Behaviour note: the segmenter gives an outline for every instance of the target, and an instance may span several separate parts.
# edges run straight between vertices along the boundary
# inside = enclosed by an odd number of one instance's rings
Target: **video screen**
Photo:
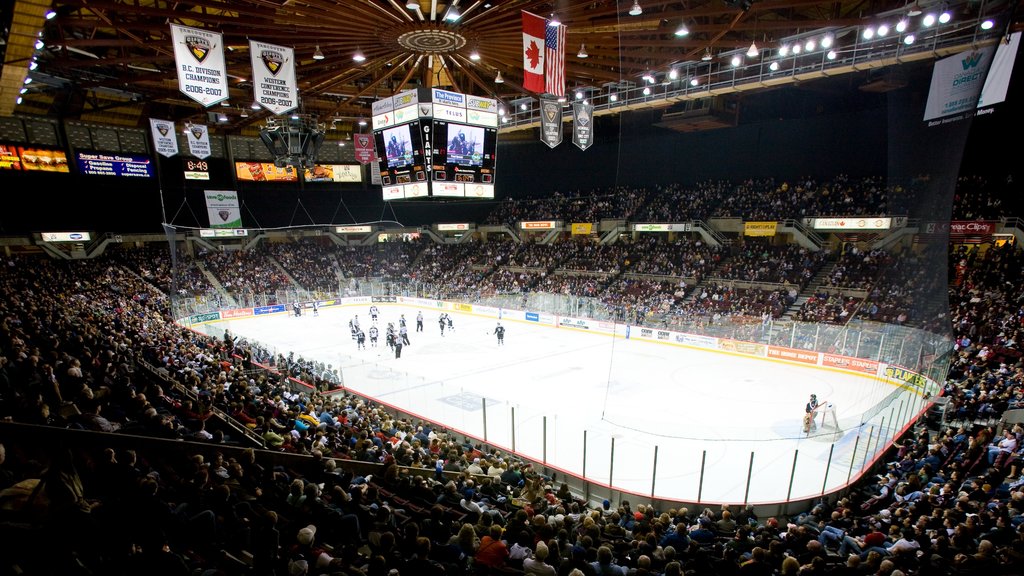
[[[481,167],[483,163],[484,137],[485,131],[483,127],[452,123],[448,123],[446,139],[447,163],[463,166]]]
[[[405,167],[413,164],[414,150],[409,124],[405,124],[383,130],[385,155],[387,166],[391,169]]]

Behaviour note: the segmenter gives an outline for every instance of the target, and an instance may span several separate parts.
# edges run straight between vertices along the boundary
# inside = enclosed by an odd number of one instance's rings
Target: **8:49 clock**
[[[209,167],[207,161],[186,159],[184,162],[184,176],[186,180],[210,180]]]

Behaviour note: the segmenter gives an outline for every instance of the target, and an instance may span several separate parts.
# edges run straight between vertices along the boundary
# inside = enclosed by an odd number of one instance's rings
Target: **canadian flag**
[[[523,10],[522,14],[523,30],[523,58],[524,74],[523,89],[538,93],[544,92],[545,54],[545,33],[546,23],[544,18]]]

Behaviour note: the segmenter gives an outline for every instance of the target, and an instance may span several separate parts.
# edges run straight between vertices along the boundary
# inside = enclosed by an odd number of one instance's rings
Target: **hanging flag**
[[[259,105],[277,115],[285,114],[298,107],[298,98],[293,49],[258,41],[250,40],[250,52],[253,77],[254,98]]]
[[[544,60],[545,66],[545,92],[561,97],[565,97],[565,62],[564,53],[566,38],[566,27],[562,25],[552,26],[546,21],[545,56]]]
[[[592,106],[583,102],[573,102],[573,143],[582,150],[588,149],[592,143]]]
[[[158,119],[150,118],[151,128],[152,135],[156,152],[166,157],[172,157],[178,153],[178,143],[173,122]]]
[[[238,193],[236,191],[204,190],[209,219],[210,228],[240,228],[242,224],[240,212]]]
[[[223,43],[221,34],[201,29],[192,28],[171,24],[172,39],[179,82],[179,90],[188,97],[207,107],[228,99],[229,95],[225,62],[223,52]]]
[[[531,13],[522,11],[523,33],[523,59],[524,75],[523,88],[533,92],[540,93],[545,90],[545,31],[548,23],[541,17]]]
[[[209,139],[208,128],[206,125],[191,124],[187,126],[186,135],[189,147],[190,153],[200,159],[205,159],[211,155],[211,147]]]
[[[542,98],[540,103],[541,121],[541,140],[551,148],[558,146],[562,141],[562,104],[553,98]]]
[[[372,134],[354,134],[353,136],[355,155],[356,160],[361,164],[369,164],[373,161],[374,153],[374,140]]]

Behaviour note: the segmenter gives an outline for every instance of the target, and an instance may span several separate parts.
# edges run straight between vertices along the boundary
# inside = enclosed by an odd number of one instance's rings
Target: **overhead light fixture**
[[[26,77],[23,82],[24,85],[27,85],[32,83],[33,79],[30,77]]]
[[[260,109],[260,105],[256,102],[254,101],[250,106],[250,108],[254,110],[258,110]]]
[[[903,43],[907,45],[912,45],[915,41],[915,37],[913,34],[909,34],[904,37]]]
[[[699,82],[699,80],[695,77],[694,77],[690,80],[690,84],[693,88],[694,87],[698,86]]]
[[[299,114],[297,113],[293,113],[290,117],[291,120],[299,120]]]
[[[835,38],[831,35],[825,35],[821,40],[821,46],[826,49],[831,48]]]
[[[834,60],[837,56],[837,54],[835,50],[829,50],[826,55],[827,59],[830,60]]]
[[[734,67],[739,67],[742,62],[742,61],[739,55],[734,55],[731,60],[730,64]]]
[[[228,118],[227,115],[223,114],[219,114],[218,117],[218,121],[222,123],[224,123],[228,122]]]
[[[407,2],[406,1],[405,7],[409,10],[416,10],[420,9],[420,7],[419,2],[411,0]]]
[[[470,53],[469,58],[474,61],[479,61],[481,57],[479,53],[475,50],[474,50]]]
[[[611,95],[610,93],[609,99],[611,102],[615,102],[618,100],[618,96],[616,93],[612,93]]]
[[[784,44],[784,45],[780,46],[778,50],[778,54],[780,57],[784,57],[788,55],[789,53],[789,46]]]
[[[561,23],[557,16],[553,13],[552,12],[551,17],[548,21],[548,26],[552,27],[556,27],[561,25]]]
[[[684,37],[688,35],[690,31],[689,30],[685,23],[682,23],[676,30],[674,34],[678,37]]]
[[[353,56],[353,60],[357,62],[362,62],[366,60],[366,57],[360,52],[362,51],[357,51]]]
[[[993,28],[994,26],[994,21],[990,19],[987,19],[982,22],[980,26],[982,30],[989,30]]]
[[[343,141],[339,141],[338,144],[339,147],[345,147],[345,142]]]
[[[226,99],[225,101],[223,101],[219,104],[223,107],[229,107],[230,105],[230,104]]]
[[[774,72],[774,71],[778,71],[779,67],[778,61],[774,61],[769,65],[769,69]]]
[[[816,47],[816,45],[813,39],[809,39],[805,44],[805,50],[808,52],[814,51]]]
[[[881,24],[877,29],[876,33],[879,37],[883,37],[887,35],[889,33],[889,29],[887,25],[885,24]]]
[[[702,61],[708,61],[712,60],[713,57],[711,53],[710,48],[706,48],[704,55],[702,57]]]
[[[520,109],[524,111],[528,110],[528,106],[525,102],[520,104]]]
[[[932,13],[928,13],[922,20],[922,26],[929,27],[935,24],[936,20],[936,16]]]
[[[316,47],[312,57],[315,60],[323,60],[325,57],[318,44]]]
[[[586,50],[585,46],[586,45],[581,43],[581,46],[579,51],[577,55],[577,57],[583,59],[588,58],[588,54]]]
[[[500,71],[501,70],[499,70],[496,75],[493,83],[500,84],[504,83],[504,80]]]
[[[639,0],[634,0],[633,4],[629,11],[629,15],[634,16],[638,16],[642,14],[642,8],[639,3]]]
[[[16,104],[18,105],[22,104],[23,100],[23,98],[24,97],[20,96],[16,99]]]
[[[243,109],[240,110],[240,116],[243,118],[247,118],[249,115],[248,111],[243,108]]]
[[[643,89],[643,95],[647,96],[651,94],[651,90],[650,87],[646,87],[646,85]]]
[[[26,94],[29,90],[28,88],[24,88],[24,87],[20,89],[20,94]]]
[[[651,72],[645,72],[642,77],[642,80],[652,85],[655,81],[655,79]]]
[[[57,15],[56,11],[50,10],[45,13],[45,16],[46,20],[51,20],[57,16]]]
[[[871,40],[874,36],[875,32],[874,28],[868,27],[863,30],[862,35],[863,40]]]
[[[921,8],[918,2],[915,2],[910,8],[907,13],[907,15],[912,17],[919,16],[922,12]]]
[[[459,11],[457,6],[452,5],[448,11],[445,19],[453,23],[461,18],[461,14]]]
[[[34,45],[35,50],[40,50],[44,48],[45,46],[45,42],[41,39],[37,39]]]
[[[746,54],[750,58],[754,58],[759,55],[759,51],[757,47],[755,42],[752,42]]]
[[[30,62],[29,69],[31,71],[35,71],[38,67],[38,63],[35,59]]]
[[[678,79],[678,70],[674,68],[672,68],[669,72],[668,76],[670,80],[674,80]]]
[[[898,33],[902,33],[905,32],[909,24],[907,19],[903,17],[897,24],[895,28]]]
[[[578,100],[582,100],[584,95],[582,91],[577,90],[575,93],[575,98]]]
[[[951,19],[951,13],[947,10],[943,10],[941,14],[939,15],[938,20],[940,24],[944,24],[948,23]]]
[[[367,121],[365,119],[361,119],[358,121],[358,125],[362,127],[364,127],[367,125]]]

